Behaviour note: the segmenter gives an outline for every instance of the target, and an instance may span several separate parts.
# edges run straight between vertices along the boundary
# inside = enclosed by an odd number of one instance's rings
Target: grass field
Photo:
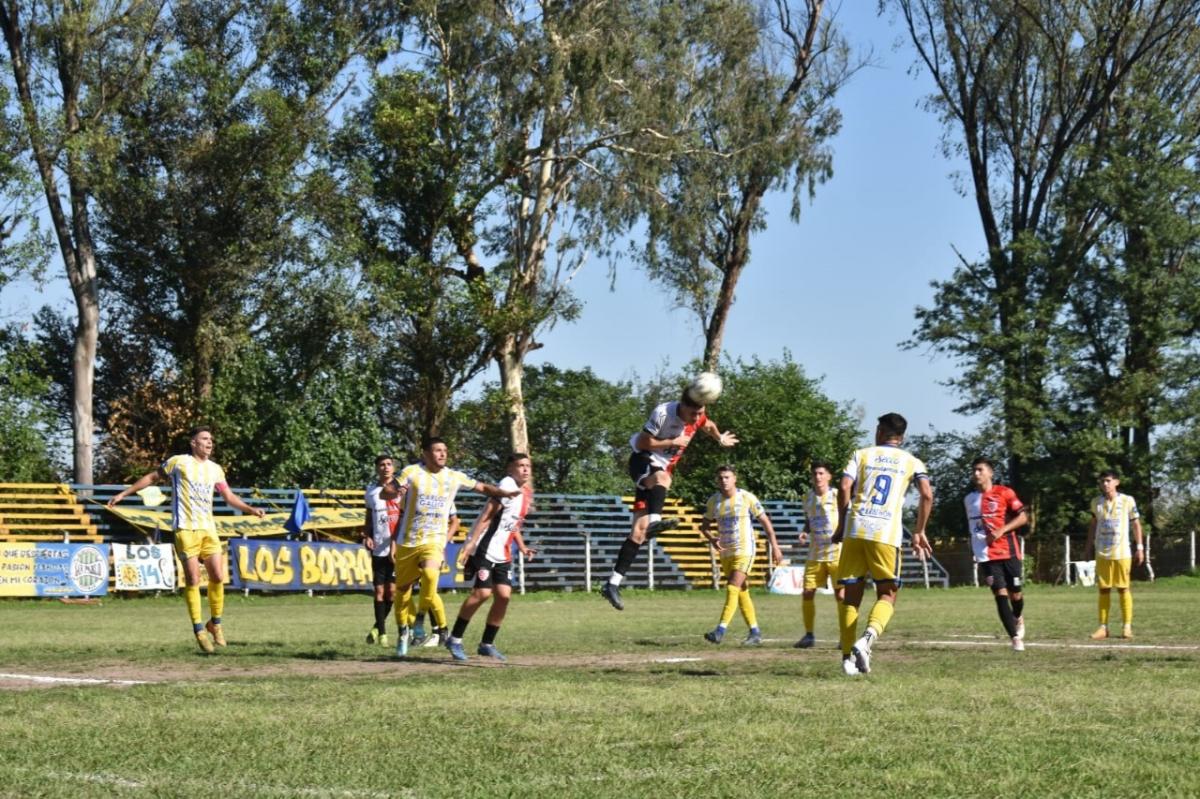
[[[181,598],[106,600],[99,607],[13,600],[0,607],[0,796],[23,797],[490,797],[1025,796],[1200,796],[1200,578],[1177,578],[1136,586],[1136,640],[1094,643],[1095,590],[1033,586],[1027,593],[1028,652],[1012,653],[1002,640],[992,601],[984,589],[906,590],[867,677],[847,678],[839,672],[832,598],[818,596],[818,648],[804,652],[790,648],[801,632],[799,598],[755,595],[767,646],[744,650],[740,620],[719,648],[700,638],[713,625],[722,597],[714,592],[628,593],[627,611],[617,614],[594,594],[537,594],[516,598],[498,643],[512,662],[454,664],[440,647],[401,663],[361,641],[371,621],[368,597],[229,597],[225,615],[230,647],[209,658],[193,649]],[[145,684],[41,684],[11,674],[137,681]],[[483,625],[479,616],[467,635],[471,655]],[[452,616],[462,596],[446,601]]]

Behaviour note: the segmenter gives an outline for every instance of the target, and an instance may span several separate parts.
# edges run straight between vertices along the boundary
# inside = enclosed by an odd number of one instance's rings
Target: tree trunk
[[[524,358],[526,349],[518,340],[517,335],[507,334],[496,352],[496,361],[501,375],[501,386],[506,398],[511,452],[529,453],[529,445],[528,430],[523,395]]]
[[[75,330],[72,357],[72,379],[73,480],[80,484],[92,484],[94,472],[94,416],[93,412],[94,380],[99,321],[99,303],[96,288],[94,258],[89,258],[93,279],[88,282],[88,288],[75,292],[78,320]]]

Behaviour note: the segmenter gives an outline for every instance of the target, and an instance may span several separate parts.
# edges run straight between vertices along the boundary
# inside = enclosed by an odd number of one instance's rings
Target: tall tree
[[[918,309],[914,344],[925,343],[958,359],[965,366],[956,384],[965,397],[964,410],[994,410],[1002,423],[1009,475],[1019,495],[1033,500],[1035,515],[1041,493],[1035,466],[1046,454],[1053,361],[1051,342],[1054,328],[1086,254],[1097,242],[1105,220],[1095,205],[1066,203],[1063,189],[1096,173],[1102,164],[1101,148],[1111,133],[1109,110],[1115,94],[1128,83],[1133,68],[1164,75],[1200,12],[1200,3],[1191,1],[1087,0],[886,0],[880,5],[895,8],[937,90],[929,103],[946,123],[946,152],[966,158],[969,176],[968,192],[976,204],[987,248],[984,262],[963,261],[950,280],[936,284],[933,305]]]
[[[100,313],[99,287],[91,210],[91,172],[110,144],[103,131],[108,118],[141,89],[146,73],[164,47],[162,11],[166,0],[128,0],[113,3],[4,0],[0,4],[0,25],[6,41],[14,97],[20,108],[25,135],[75,302],[76,317],[71,354],[73,473],[76,482],[92,483],[94,438],[93,387]]]
[[[752,234],[767,225],[761,201],[769,190],[792,190],[792,221],[798,221],[803,199],[832,174],[832,153],[828,143],[840,127],[841,115],[832,103],[837,92],[854,71],[848,46],[825,11],[824,0],[774,0],[758,4],[755,14],[747,14],[738,38],[743,45],[699,83],[694,99],[698,151],[671,158],[647,202],[648,224],[646,246],[640,257],[651,277],[672,290],[678,303],[695,311],[706,333],[702,365],[712,371],[718,364],[738,281],[749,262]]]
[[[492,341],[491,350],[509,406],[510,446],[527,451],[529,438],[522,391],[525,356],[539,347],[538,333],[577,310],[568,292],[571,276],[630,214],[620,201],[634,194],[624,156],[663,158],[692,144],[686,137],[688,97],[734,43],[745,9],[737,3],[665,4],[643,0],[619,3],[591,0],[576,3],[512,1],[435,3],[426,1],[407,3],[419,67],[436,78],[439,136],[456,163],[457,186],[443,194],[451,205],[447,230],[459,258],[461,279],[492,298],[480,318]]]

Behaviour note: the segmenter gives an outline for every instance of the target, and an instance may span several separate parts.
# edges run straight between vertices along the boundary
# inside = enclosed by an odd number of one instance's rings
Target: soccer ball
[[[713,372],[702,372],[694,378],[687,391],[690,398],[701,405],[708,405],[716,401],[721,395],[723,388],[723,382],[719,375]]]

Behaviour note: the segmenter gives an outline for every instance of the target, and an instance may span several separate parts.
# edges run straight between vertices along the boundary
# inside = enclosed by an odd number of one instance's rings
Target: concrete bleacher
[[[523,565],[526,589],[587,590],[606,579],[630,528],[632,497],[544,494],[535,496],[534,508],[526,520],[524,536],[528,545],[538,550],[538,556]],[[69,486],[58,484],[0,484],[0,540],[27,540],[138,542],[157,537],[156,532],[138,529],[103,508],[110,498],[125,487],[120,485]],[[681,526],[649,542],[626,578],[625,585],[637,588],[714,589],[716,563],[711,550],[699,532],[702,510],[670,499],[665,514],[680,518]],[[773,523],[785,559],[798,566],[807,559],[808,547],[798,544],[804,520],[802,503],[772,499],[762,504]],[[241,500],[270,513],[290,513],[297,489],[234,488]],[[303,489],[309,506],[362,509],[363,490],[359,489]],[[486,499],[466,491],[456,499],[462,525],[455,540],[464,540]],[[765,585],[771,570],[764,535],[760,535],[758,552],[750,578],[751,585]],[[924,585],[924,572],[919,561],[906,556],[901,577],[908,585]],[[948,586],[948,572],[935,560],[928,563],[930,584]],[[343,528],[319,535],[330,540],[358,540]],[[214,507],[216,515],[239,515],[218,495]],[[169,509],[170,486],[160,486],[169,500],[151,511]],[[140,507],[136,495],[123,501],[123,506]],[[266,535],[286,535],[282,528]]]

